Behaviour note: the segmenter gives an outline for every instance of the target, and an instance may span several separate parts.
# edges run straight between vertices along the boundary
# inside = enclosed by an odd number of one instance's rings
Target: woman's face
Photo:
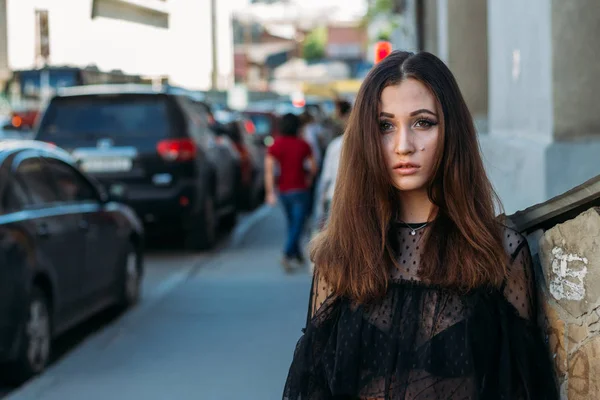
[[[385,87],[381,96],[381,108],[379,118],[379,128],[386,164],[394,186],[401,191],[417,191],[426,189],[433,172],[437,147],[439,139],[442,134],[439,123],[442,116],[438,114],[435,98],[425,85],[417,80],[408,78],[397,85]]]

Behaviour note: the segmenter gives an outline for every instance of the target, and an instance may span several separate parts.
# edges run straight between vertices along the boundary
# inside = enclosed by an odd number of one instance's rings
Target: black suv
[[[206,109],[193,93],[174,88],[155,88],[144,85],[91,85],[64,89],[50,101],[36,129],[35,138],[66,149],[74,156],[80,169],[96,178],[112,196],[129,205],[136,211],[144,223],[148,234],[159,233],[164,236],[182,232],[188,248],[207,249],[214,246],[218,221],[233,227],[237,215],[236,198],[240,172],[240,158],[230,138],[211,129]]]

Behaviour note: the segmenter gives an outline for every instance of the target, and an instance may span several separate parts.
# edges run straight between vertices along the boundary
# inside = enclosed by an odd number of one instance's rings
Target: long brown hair
[[[499,286],[506,275],[506,259],[499,222],[495,216],[495,206],[502,207],[486,175],[481,157],[473,120],[452,73],[443,62],[430,53],[422,52],[417,54],[395,51],[373,68],[365,79],[360,89],[346,130],[328,227],[312,243],[311,256],[321,277],[330,284],[335,294],[363,303],[380,298],[387,290],[390,267],[395,264],[396,252],[389,239],[390,225],[400,206],[397,193],[385,164],[378,123],[381,94],[385,87],[398,84],[408,78],[416,79],[426,85],[435,97],[443,117],[441,127],[443,134],[437,152],[437,161],[428,188],[428,196],[438,211],[426,234],[419,275],[425,283],[468,291],[479,286]]]

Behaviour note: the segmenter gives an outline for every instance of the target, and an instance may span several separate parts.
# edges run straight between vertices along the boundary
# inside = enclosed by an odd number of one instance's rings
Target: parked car
[[[231,139],[217,134],[210,129],[206,111],[192,97],[185,95],[185,91],[166,88],[157,91],[147,85],[100,85],[65,88],[51,100],[41,119],[36,134],[36,139],[56,144],[73,154],[82,170],[92,175],[113,194],[121,196],[122,201],[131,206],[141,217],[149,234],[170,235],[181,234],[186,247],[196,249],[210,249],[215,243],[218,223],[233,226],[237,217],[236,197],[240,166],[239,156]]]
[[[24,124],[21,116],[13,112],[6,115],[0,115],[0,139],[31,139],[32,135],[32,131],[31,126]]]
[[[140,286],[143,273],[143,248],[144,234],[141,222],[129,207],[112,201],[96,184],[77,169],[73,158],[61,149],[39,142],[15,140],[0,142],[0,283],[0,364],[8,364],[0,374],[0,380],[19,383],[40,372],[46,367],[52,352],[52,339],[76,324],[107,307],[117,304],[125,308],[136,303],[140,295]]]
[[[240,187],[238,198],[238,207],[249,210],[256,208],[264,199],[265,188],[264,183],[264,161],[266,152],[266,148],[262,137],[257,135],[255,126],[251,120],[242,114],[237,112],[226,112],[220,111],[216,129],[227,135],[233,142],[240,156],[241,162]]]

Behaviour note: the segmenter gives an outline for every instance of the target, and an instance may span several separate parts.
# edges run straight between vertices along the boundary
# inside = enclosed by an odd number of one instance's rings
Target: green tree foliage
[[[395,0],[370,0],[367,13],[365,19],[369,22],[378,16],[383,15],[388,15],[392,13],[394,9],[395,5]]]
[[[398,14],[402,13],[405,7],[405,0],[369,0],[368,9],[363,21],[364,26],[368,26],[376,20],[381,20],[385,21],[385,27],[380,30],[377,35],[376,40],[390,40],[392,33],[392,31],[399,27],[397,16]]]
[[[327,31],[325,27],[320,27],[315,29],[307,35],[303,43],[303,58],[310,61],[321,59],[325,57],[325,49],[327,41]]]

